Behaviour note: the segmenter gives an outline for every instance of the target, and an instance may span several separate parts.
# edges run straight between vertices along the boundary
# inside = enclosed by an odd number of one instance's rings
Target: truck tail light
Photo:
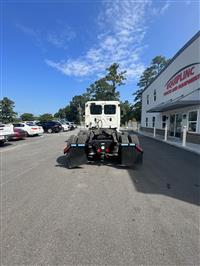
[[[110,152],[110,148],[106,148],[105,152],[106,150],[106,153],[108,153]]]
[[[99,147],[97,150],[97,153],[101,153],[102,151],[101,147],[100,149]]]

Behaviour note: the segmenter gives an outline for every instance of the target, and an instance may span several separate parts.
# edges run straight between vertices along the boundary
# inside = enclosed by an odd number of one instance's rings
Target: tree
[[[73,121],[77,123],[79,123],[82,121],[85,107],[85,103],[90,100],[119,100],[119,92],[116,91],[117,87],[123,85],[124,83],[123,81],[126,79],[124,75],[127,71],[120,72],[118,71],[119,65],[115,63],[105,70],[108,72],[106,76],[97,80],[88,87],[86,92],[81,95],[74,96],[70,102],[65,108],[61,108],[58,112],[54,114],[54,117],[63,118],[70,120],[68,121]]]
[[[71,121],[75,121],[77,123],[81,123],[82,119],[83,119],[83,115],[85,107],[85,103],[90,99],[88,95],[89,94],[83,93],[85,94],[75,96],[73,97],[71,102],[70,103],[71,115],[73,115],[73,117]]]
[[[52,114],[48,113],[47,113],[40,115],[39,118],[40,121],[45,121],[43,122],[48,121],[49,121],[53,119],[53,118]]]
[[[35,118],[33,114],[31,113],[24,113],[19,117],[23,120],[21,121],[31,121],[35,120]]]
[[[120,104],[122,113],[121,122],[122,125],[125,125],[125,123],[131,120],[134,120],[135,119],[133,109],[133,105],[131,104],[126,100],[125,102],[121,102]]]
[[[120,72],[118,73],[119,64],[115,63],[114,62],[111,66],[106,69],[108,72],[108,74],[106,76],[106,82],[107,80],[110,84],[111,83],[113,95],[115,95],[117,87],[118,86],[120,86],[126,84],[122,81],[126,80],[125,76],[123,75],[127,72],[126,71]]]
[[[92,100],[118,100],[119,98],[119,92],[113,92],[113,88],[111,84],[109,84],[106,80],[106,78],[102,78],[96,81],[92,84],[90,86],[87,90],[88,97]]]
[[[169,63],[170,59],[166,59],[165,57],[161,56],[155,56],[157,57],[153,58],[153,61],[152,59],[151,65],[154,71],[154,76],[157,76],[168,63]]]
[[[14,101],[13,101],[6,97],[5,97],[1,100],[0,101],[0,122],[5,123],[11,123],[15,120],[17,113],[13,111],[14,107],[15,107],[14,105]]]
[[[85,104],[89,99],[86,93],[85,93],[81,95],[74,96],[70,102],[70,104],[63,108],[59,109],[59,111],[53,115],[56,117],[62,119],[66,119],[70,121],[75,121],[73,122],[79,123],[82,121],[84,109],[85,109]]]
[[[90,99],[93,100],[119,100],[119,94],[116,90],[118,86],[124,85],[124,80],[126,79],[124,75],[127,71],[119,72],[118,73],[119,64],[115,63],[114,62],[111,66],[106,69],[108,72],[105,77],[102,78],[96,81],[92,84],[91,84],[87,90],[87,94]]]
[[[171,60],[166,58],[162,56],[156,56],[156,57],[152,59],[151,65],[145,69],[138,82],[137,85],[140,88],[135,92],[132,94],[135,96],[134,101],[135,102],[134,107],[134,111],[137,121],[140,121],[141,119],[142,98],[142,93],[144,89],[145,88],[153,82],[153,81],[156,77],[169,62]]]

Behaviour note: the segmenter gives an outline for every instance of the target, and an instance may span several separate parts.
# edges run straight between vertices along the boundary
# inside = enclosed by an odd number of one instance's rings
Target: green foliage
[[[53,118],[52,114],[48,113],[46,113],[41,115],[40,114],[39,119],[41,121],[45,121],[43,122],[53,120]]]
[[[70,121],[73,121],[80,124],[83,119],[83,116],[85,108],[85,103],[90,100],[119,100],[119,92],[116,91],[117,87],[123,85],[123,81],[126,80],[124,76],[125,72],[120,72],[118,71],[119,65],[115,63],[105,70],[107,70],[107,72],[106,76],[97,80],[87,88],[87,91],[81,95],[74,96],[68,105],[64,108],[58,109],[60,110],[56,113],[55,113],[54,117],[60,118],[64,118]]]
[[[35,118],[33,114],[29,113],[24,113],[19,117],[23,120],[21,121],[31,121],[35,120]]]
[[[0,101],[0,122],[5,123],[11,123],[15,120],[17,113],[13,111],[13,110],[15,106],[14,107],[14,102],[8,98],[6,97],[5,97],[1,100]]]
[[[113,63],[110,67],[106,69],[108,72],[108,74],[106,76],[106,80],[110,85],[111,83],[113,95],[114,94],[116,93],[117,86],[120,86],[126,84],[122,81],[126,80],[125,76],[123,75],[127,72],[126,71],[120,72],[118,72],[119,64],[115,63]]]
[[[142,98],[142,93],[145,87],[146,87],[151,84],[158,74],[162,71],[165,66],[169,63],[170,59],[166,59],[165,57],[161,56],[155,56],[157,57],[153,58],[150,67],[146,68],[141,76],[137,85],[139,87],[137,91],[132,94],[136,97],[134,97],[134,103],[135,101],[134,108],[134,113],[137,120],[138,121],[142,120],[141,119]]]
[[[63,118],[66,119],[70,121],[73,121],[77,123],[80,123],[82,119],[85,107],[85,103],[89,100],[88,96],[85,94],[81,94],[83,95],[78,95],[73,97],[69,105],[68,105],[64,108],[59,109],[59,111],[53,116],[61,119]]]
[[[127,101],[123,102],[120,103],[122,115],[121,118],[121,124],[124,125],[131,120],[133,120],[131,121],[135,120],[135,116],[133,110],[133,105],[131,104],[126,100]]]
[[[170,59],[166,59],[165,57],[161,56],[156,56],[156,57],[152,59],[151,65],[154,71],[154,76],[157,76],[162,70],[170,61]]]
[[[93,100],[119,100],[119,94],[116,90],[118,86],[124,85],[124,80],[126,79],[124,75],[127,71],[119,72],[118,73],[119,64],[115,63],[114,62],[111,66],[106,69],[108,73],[107,72],[106,76],[96,81],[92,84],[91,84],[87,90],[87,94],[90,99]]]
[[[90,86],[87,90],[87,93],[91,101],[92,100],[119,100],[119,92],[113,91],[113,86],[107,82],[106,78],[102,78],[96,81],[92,84]]]

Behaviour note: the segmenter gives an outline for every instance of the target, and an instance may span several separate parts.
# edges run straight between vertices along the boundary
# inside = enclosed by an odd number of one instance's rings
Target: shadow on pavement
[[[67,168],[67,164],[66,155],[61,155],[63,156],[59,156],[56,160],[56,161],[58,164],[54,166],[57,167],[61,167],[65,168],[69,170],[72,170]],[[71,168],[74,169],[80,169],[83,167],[73,167],[75,168]]]
[[[200,205],[200,156],[196,154],[181,149],[146,137],[140,136],[140,143],[144,150],[143,166],[137,171],[130,169],[128,171],[132,181],[137,191],[144,193],[153,194],[157,194],[164,195],[170,197],[196,205]]]
[[[143,165],[134,165],[132,168],[119,165],[117,162],[103,163],[99,162],[88,163],[92,166],[93,164],[101,166],[105,164],[116,169],[123,169],[128,172],[133,184],[137,190],[142,193],[163,195],[193,204],[200,205],[200,156],[191,152],[167,144],[159,141],[142,136],[139,136],[141,146],[144,150]],[[67,168],[66,156],[64,155],[57,158],[57,163],[56,167],[62,167]],[[80,169],[83,167],[76,167]]]
[[[2,149],[10,146],[13,145],[13,144],[9,142],[4,142],[6,143],[0,144],[0,149]]]

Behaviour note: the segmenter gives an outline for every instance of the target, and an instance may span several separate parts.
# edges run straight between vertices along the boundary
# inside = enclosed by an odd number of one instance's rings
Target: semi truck
[[[121,119],[120,105],[120,101],[88,101],[85,105],[85,128],[80,130],[77,135],[72,135],[70,136],[64,149],[64,154],[66,155],[67,167],[72,168],[77,167],[88,162],[93,162],[98,161],[103,162],[114,161],[121,165],[132,166],[135,164],[141,164],[143,157],[143,150],[140,145],[138,135],[130,134],[126,131],[120,131],[120,117]]]

